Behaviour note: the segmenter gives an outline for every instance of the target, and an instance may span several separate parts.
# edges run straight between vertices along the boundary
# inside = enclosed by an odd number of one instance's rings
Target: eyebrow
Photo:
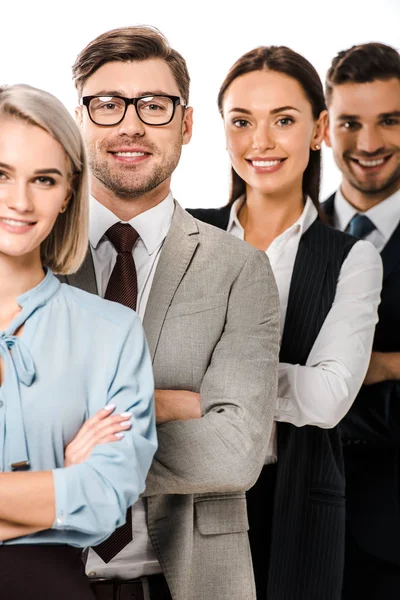
[[[101,90],[93,94],[89,94],[89,95],[110,97],[113,96],[119,96],[126,97],[124,90]],[[175,95],[177,94],[172,94],[159,89],[155,90],[149,91],[140,91],[135,97],[147,96],[160,95]]]
[[[39,169],[34,171],[35,176],[36,175],[53,174],[59,174],[57,175],[63,176],[62,172],[55,168],[49,168],[45,169]],[[5,163],[0,163],[0,168],[4,168],[9,170],[11,171],[15,171],[14,167]]]
[[[298,112],[302,112],[300,110],[294,107],[290,106],[283,106],[271,110],[270,113],[273,115],[291,110]],[[238,107],[234,107],[236,108],[232,108],[229,112],[240,112],[244,114],[250,115],[253,113],[247,109],[242,108]]]
[[[358,115],[344,114],[340,114],[337,118],[337,120],[343,121],[348,120],[352,120],[358,119],[362,118]],[[385,118],[400,117],[400,111],[392,111],[394,112],[381,113],[376,117],[378,118]]]

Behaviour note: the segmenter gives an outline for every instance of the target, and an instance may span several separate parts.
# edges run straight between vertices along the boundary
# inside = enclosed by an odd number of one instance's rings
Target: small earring
[[[64,207],[60,209],[60,212],[61,214],[65,213],[65,212],[67,208],[67,206],[64,206]]]
[[[321,149],[321,146],[318,144],[315,145],[315,150],[317,151]]]

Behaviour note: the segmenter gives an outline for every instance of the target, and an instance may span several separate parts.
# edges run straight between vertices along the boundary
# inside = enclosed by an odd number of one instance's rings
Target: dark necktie
[[[129,224],[118,222],[106,231],[106,235],[118,253],[115,265],[112,272],[106,289],[105,298],[125,305],[136,310],[137,296],[137,277],[135,265],[132,254],[132,250],[135,243],[139,236],[137,232]],[[106,564],[123,549],[126,545],[132,541],[132,518],[131,509],[129,508],[126,515],[126,523],[120,527],[108,538],[93,549]]]
[[[348,233],[358,238],[363,239],[376,228],[372,222],[366,215],[362,214],[356,213],[351,220],[347,229]]]

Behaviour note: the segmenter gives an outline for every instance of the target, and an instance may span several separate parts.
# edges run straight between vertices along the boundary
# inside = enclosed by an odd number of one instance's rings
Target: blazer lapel
[[[175,202],[175,210],[170,229],[167,236],[159,259],[146,308],[143,323],[152,359],[154,358],[165,317],[168,309],[179,285],[191,261],[199,241],[198,237],[199,231],[196,221]]]
[[[89,247],[86,256],[80,268],[77,272],[66,277],[68,283],[73,286],[94,294],[98,294],[97,286],[94,267],[92,255]]]
[[[383,249],[381,253],[384,271],[384,281],[388,276],[394,269],[400,261],[400,255],[399,251],[400,245],[400,223],[395,230],[391,237]]]

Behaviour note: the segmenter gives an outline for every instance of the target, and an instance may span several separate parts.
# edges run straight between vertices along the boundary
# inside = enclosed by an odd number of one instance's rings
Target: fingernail
[[[132,424],[132,420],[127,420],[120,423],[120,425],[121,427],[126,426],[131,426]]]
[[[107,404],[104,408],[105,410],[110,411],[114,409],[115,409],[115,405],[111,403],[109,404]]]
[[[122,417],[127,417],[131,418],[132,417],[132,413],[128,412],[124,412],[119,415]]]
[[[125,433],[123,432],[119,432],[115,434],[114,433],[115,437],[119,438],[123,438],[125,435]]]

